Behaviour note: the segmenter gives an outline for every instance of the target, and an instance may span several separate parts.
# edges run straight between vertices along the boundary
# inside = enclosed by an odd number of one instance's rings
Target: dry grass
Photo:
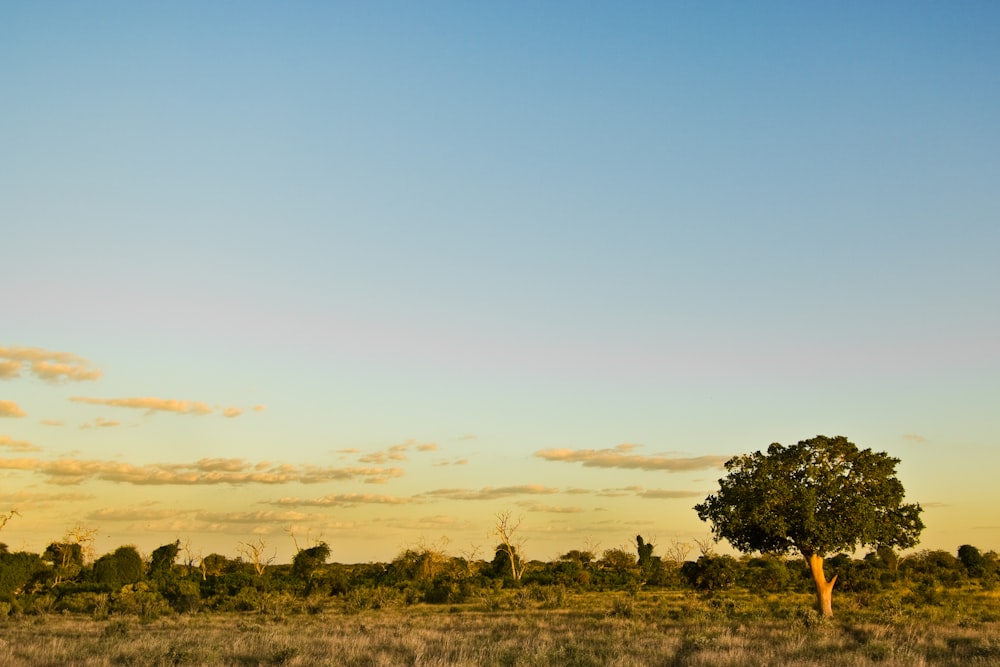
[[[1000,619],[995,618],[997,598],[987,597],[956,606],[929,609],[917,617],[899,606],[845,598],[838,620],[824,622],[808,611],[808,598],[735,596],[705,599],[693,595],[644,593],[635,597],[607,594],[568,597],[563,608],[551,609],[512,594],[504,604],[482,603],[450,608],[414,606],[346,614],[341,604],[311,605],[315,613],[174,615],[147,622],[132,616],[100,620],[78,615],[19,616],[0,621],[0,665],[100,666],[115,665],[330,665],[357,667],[400,665],[637,666],[744,667],[769,665],[842,666],[1000,665]]]

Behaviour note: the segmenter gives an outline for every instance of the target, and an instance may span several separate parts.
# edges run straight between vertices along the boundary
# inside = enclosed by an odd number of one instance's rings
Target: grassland
[[[684,666],[741,667],[773,665],[840,666],[1000,665],[1000,598],[993,592],[964,590],[949,593],[929,605],[915,606],[892,596],[840,596],[836,619],[825,622],[809,609],[809,595],[760,596],[743,593],[709,596],[686,593],[569,593],[557,599],[527,591],[508,591],[467,604],[448,606],[412,605],[360,611],[340,598],[295,601],[248,613],[169,614],[153,618],[128,615],[93,616],[55,613],[12,616],[0,622],[0,665],[102,666],[107,665],[337,665],[359,667],[399,665],[568,666]]]

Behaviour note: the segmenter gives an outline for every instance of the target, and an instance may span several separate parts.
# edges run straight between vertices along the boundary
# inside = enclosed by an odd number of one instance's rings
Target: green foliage
[[[774,442],[765,453],[757,452],[732,458],[725,465],[728,475],[719,481],[720,490],[695,507],[700,519],[711,522],[713,534],[719,539],[725,539],[742,552],[785,553],[792,550],[821,556],[868,546],[893,545],[906,548],[914,545],[923,527],[919,504],[903,504],[904,490],[894,472],[898,459],[866,449],[862,450],[842,436],[834,437],[818,436],[787,447]]]
[[[58,584],[64,581],[73,579],[78,576],[83,568],[83,557],[82,546],[77,543],[51,543],[42,554],[42,559],[52,564],[54,584]]]
[[[45,562],[36,554],[21,552],[9,553],[0,553],[0,599],[9,600],[14,594],[25,591],[33,580],[40,574],[44,573],[47,569]]]
[[[330,555],[330,548],[325,542],[321,542],[312,547],[304,549],[298,551],[293,558],[292,567],[292,576],[300,581],[309,582],[313,574],[324,564]]]
[[[135,546],[121,546],[112,553],[104,555],[95,561],[93,567],[93,577],[96,582],[104,584],[113,590],[142,581],[145,573],[142,559]]]
[[[995,570],[994,565],[977,547],[966,544],[959,547],[958,552],[958,558],[966,569],[968,576],[975,578],[984,578],[990,576]]]
[[[909,581],[917,583],[939,583],[943,585],[953,587],[959,585],[966,575],[966,569],[962,562],[949,552],[941,550],[925,550],[912,555],[904,560],[900,567],[900,571]]]
[[[356,613],[365,610],[373,610],[386,609],[403,605],[403,597],[396,588],[384,586],[375,587],[365,587],[352,589],[344,598],[344,609],[350,613]]]
[[[491,563],[490,574],[495,578],[507,580],[514,580],[514,571],[521,571],[523,568],[523,561],[515,545],[511,545],[500,544],[495,548],[494,557]],[[513,555],[514,563],[511,563],[511,554]]]
[[[739,572],[738,562],[731,556],[727,555],[707,555],[699,557],[695,562],[685,562],[681,569],[682,574],[693,587],[700,590],[712,591],[729,589],[736,583]]]
[[[178,540],[173,543],[163,545],[154,550],[151,554],[148,575],[152,578],[161,577],[169,573],[175,562],[179,552],[180,541]]]
[[[636,535],[637,547],[637,554],[638,564],[641,570],[647,571],[652,567],[654,546],[652,543],[645,543],[641,535]]]
[[[763,593],[776,593],[786,590],[792,578],[784,559],[772,555],[758,558],[749,559],[745,564],[741,582],[750,590]]]

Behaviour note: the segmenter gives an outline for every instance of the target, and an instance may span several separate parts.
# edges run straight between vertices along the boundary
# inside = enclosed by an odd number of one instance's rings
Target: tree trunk
[[[823,557],[815,553],[809,553],[804,555],[816,585],[818,610],[823,617],[833,617],[832,602],[832,592],[837,576],[835,575],[827,582],[823,569]]]

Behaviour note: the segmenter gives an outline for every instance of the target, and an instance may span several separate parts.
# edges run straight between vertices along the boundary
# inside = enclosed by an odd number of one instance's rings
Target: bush
[[[682,573],[691,585],[696,589],[709,591],[718,590],[725,590],[731,588],[736,581],[738,573],[738,563],[733,557],[726,555],[713,556],[700,556],[696,562],[687,561],[682,567]]]
[[[106,593],[86,592],[74,592],[60,596],[56,604],[56,610],[93,615],[97,617],[103,617],[107,615],[109,605],[110,595]]]
[[[356,612],[369,609],[373,610],[384,609],[400,606],[403,602],[403,597],[397,589],[385,586],[377,586],[375,587],[364,587],[352,589],[344,597],[344,605],[345,611],[357,613]]]
[[[141,583],[130,586],[126,586],[110,596],[108,608],[111,613],[136,616],[145,621],[154,620],[162,616],[170,614],[172,610],[167,601],[158,593],[151,591]]]

